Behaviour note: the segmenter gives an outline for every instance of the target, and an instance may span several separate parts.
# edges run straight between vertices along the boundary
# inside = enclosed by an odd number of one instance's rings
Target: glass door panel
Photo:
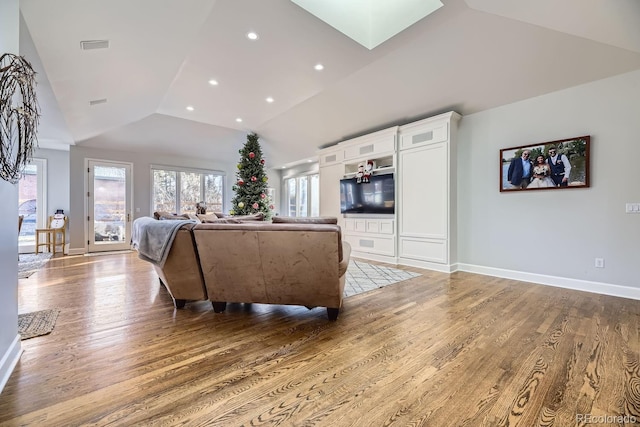
[[[25,168],[18,184],[18,191],[19,195],[18,206],[18,214],[23,216],[23,221],[19,235],[19,252],[24,253],[35,252],[35,228],[46,228],[47,213],[46,210],[46,159],[33,159]]]
[[[131,213],[131,164],[89,161],[88,225],[89,237],[89,252],[121,250],[130,249]]]

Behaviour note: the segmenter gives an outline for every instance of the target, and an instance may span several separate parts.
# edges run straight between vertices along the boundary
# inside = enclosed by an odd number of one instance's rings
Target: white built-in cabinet
[[[352,244],[352,256],[449,272],[456,270],[457,254],[455,245],[456,181],[454,160],[456,151],[455,137],[460,114],[450,112],[412,123],[383,130],[346,141],[320,151],[320,213],[324,216],[337,216],[343,231],[343,239]],[[340,179],[355,176],[358,164],[374,159],[376,166],[374,173],[394,173],[396,185],[395,215],[377,215],[353,214],[346,216],[340,213]]]
[[[455,135],[460,115],[453,112],[401,126],[399,130],[398,171],[398,190],[396,194],[398,205],[398,264],[412,265],[450,272],[456,269],[457,257],[455,242],[456,191],[455,156]]]
[[[344,158],[344,154],[342,150],[331,149],[320,152],[319,165],[320,172],[319,181],[320,203],[320,215],[325,216],[336,217],[340,226],[344,229],[344,224],[342,215],[340,211],[340,196],[339,185],[344,173],[344,167],[342,162]]]

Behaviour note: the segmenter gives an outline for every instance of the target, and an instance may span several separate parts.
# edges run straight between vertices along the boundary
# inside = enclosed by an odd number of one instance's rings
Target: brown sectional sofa
[[[174,298],[176,307],[181,308],[187,300],[211,300],[215,312],[224,311],[227,302],[302,305],[309,307],[322,306],[327,308],[328,317],[335,321],[342,305],[346,271],[350,256],[350,245],[342,241],[340,227],[333,221],[325,219],[299,221],[276,220],[280,223],[256,221],[237,223],[218,223],[184,224],[177,233],[163,266],[154,265],[159,277]]]
[[[163,266],[157,264],[153,264],[162,284],[164,285],[172,296],[176,307],[183,308],[187,300],[193,301],[204,300],[208,299],[207,293],[202,274],[192,231],[196,224],[184,224],[177,232],[166,260]]]

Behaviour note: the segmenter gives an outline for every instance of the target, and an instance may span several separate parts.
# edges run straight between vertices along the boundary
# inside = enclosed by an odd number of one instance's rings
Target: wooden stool
[[[42,246],[46,247],[48,252],[50,252],[55,255],[57,246],[62,246],[62,250],[63,256],[66,243],[66,231],[67,219],[66,215],[62,221],[56,219],[52,216],[49,216],[48,228],[35,229],[36,244],[35,247],[35,254],[39,253],[39,248]],[[45,234],[46,237],[44,242],[40,243],[40,238],[41,234]]]

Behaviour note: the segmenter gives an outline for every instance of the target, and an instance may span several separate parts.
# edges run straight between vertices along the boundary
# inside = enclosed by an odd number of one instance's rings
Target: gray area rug
[[[52,256],[52,253],[41,253],[37,254],[19,254],[18,271],[18,278],[27,278],[36,272],[40,268],[49,261]]]
[[[54,328],[60,309],[50,309],[22,314],[18,314],[18,332],[23,340],[43,335],[49,334]]]
[[[388,285],[420,276],[420,274],[402,270],[370,264],[354,260],[350,260],[346,275],[345,286],[345,297],[347,297],[383,287]]]

